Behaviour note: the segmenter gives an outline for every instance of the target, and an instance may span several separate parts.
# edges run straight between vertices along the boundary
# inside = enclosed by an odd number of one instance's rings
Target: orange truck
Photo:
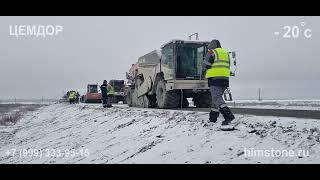
[[[102,94],[99,92],[98,88],[98,84],[88,84],[87,86],[87,90],[86,94],[81,97],[81,102],[86,103],[101,103],[102,99]]]

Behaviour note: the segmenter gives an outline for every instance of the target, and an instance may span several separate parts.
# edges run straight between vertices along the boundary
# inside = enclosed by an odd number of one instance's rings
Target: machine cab
[[[124,85],[125,87],[124,80],[110,80],[110,82],[109,82],[114,89],[115,92],[123,92],[124,90]]]
[[[98,85],[96,84],[89,84],[87,87],[87,93],[98,93]]]
[[[187,79],[194,80],[198,79],[204,80],[205,70],[203,67],[203,61],[205,58],[207,50],[207,47],[210,42],[202,41],[192,41],[174,40],[162,46],[161,57],[161,64],[163,67],[167,67],[172,70],[171,75],[172,73],[172,78],[177,79],[182,79],[180,80]]]

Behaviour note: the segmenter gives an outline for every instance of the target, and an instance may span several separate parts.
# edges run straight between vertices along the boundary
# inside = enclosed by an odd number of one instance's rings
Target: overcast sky
[[[234,17],[229,17],[0,17],[0,98],[42,98],[59,98],[64,90],[75,89],[83,93],[88,83],[100,83],[105,79],[125,79],[125,73],[139,57],[159,47],[164,43],[172,39],[187,39],[190,34],[198,31],[200,40],[219,39],[223,47],[237,52],[238,65],[237,76],[231,79],[231,90],[235,99],[253,99],[258,97],[258,88],[262,88],[262,98],[267,99],[320,99],[320,63],[318,51],[320,44],[319,32],[320,24],[320,17]],[[15,37],[10,35],[9,27],[16,25],[63,25],[63,30],[58,36],[42,37],[35,38],[30,36]],[[301,28],[299,37],[287,39],[282,37],[285,32],[283,26],[292,26],[297,25]],[[312,37],[308,39],[304,37],[303,30],[311,29]],[[305,26],[301,27],[301,22],[305,22]],[[274,34],[279,31],[279,35]]]

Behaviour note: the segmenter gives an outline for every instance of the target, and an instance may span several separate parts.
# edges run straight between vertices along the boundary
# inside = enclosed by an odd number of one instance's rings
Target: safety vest
[[[114,94],[114,90],[112,86],[109,84],[108,83],[107,90],[107,95],[113,95]]]
[[[76,99],[76,93],[74,92],[70,92],[69,97],[69,99]]]
[[[229,79],[230,73],[230,58],[227,50],[226,50],[222,48],[216,48],[213,50],[215,57],[213,64],[212,62],[211,68],[206,71],[206,78],[223,79]]]

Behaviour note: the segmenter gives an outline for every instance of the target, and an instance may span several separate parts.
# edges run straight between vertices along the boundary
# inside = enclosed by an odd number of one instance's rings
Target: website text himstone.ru
[[[244,148],[244,155],[250,157],[308,157],[309,155],[309,151],[300,149],[299,150],[295,150],[281,149],[283,150],[271,148],[272,149],[260,149],[248,148],[250,149]]]

